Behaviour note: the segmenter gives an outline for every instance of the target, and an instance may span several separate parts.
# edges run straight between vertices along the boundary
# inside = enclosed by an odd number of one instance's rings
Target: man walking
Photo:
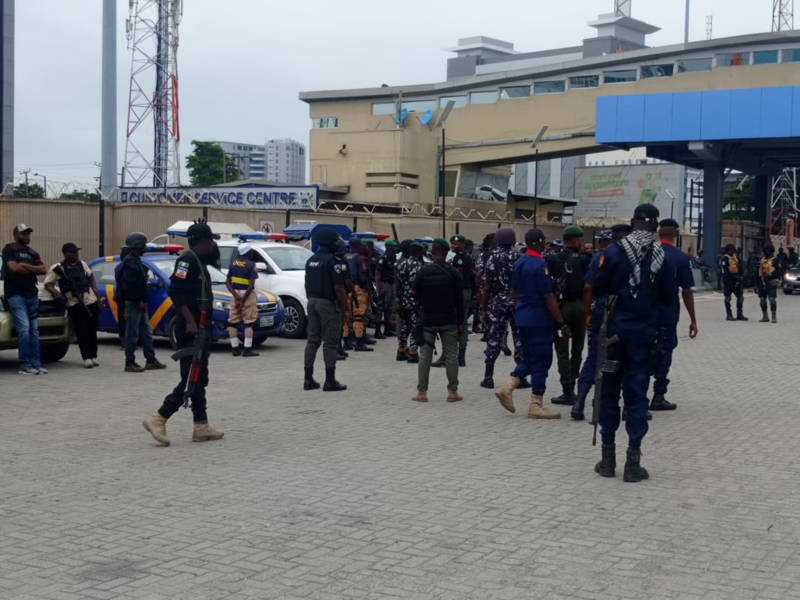
[[[120,279],[125,299],[125,312],[126,330],[125,349],[126,355],[125,372],[140,373],[146,370],[157,370],[167,368],[156,359],[153,341],[153,334],[148,314],[148,286],[149,270],[144,264],[141,259],[146,249],[147,239],[143,233],[132,233],[126,239],[125,245],[129,249],[128,254],[122,263],[120,271]],[[139,341],[143,346],[146,363],[144,368],[137,364],[135,354]]]
[[[720,266],[724,297],[724,303],[727,321],[745,321],[749,320],[743,314],[744,295],[743,286],[743,277],[744,271],[742,262],[736,252],[736,247],[732,244],[728,244],[720,258],[719,262]],[[735,295],[736,299],[737,314],[735,319],[732,312],[731,301],[731,295]]]
[[[664,268],[672,270],[670,279],[673,286],[668,303],[659,306],[657,344],[654,371],[654,393],[650,406],[651,411],[669,411],[677,409],[677,405],[666,400],[669,382],[668,375],[671,367],[673,353],[678,344],[677,328],[680,318],[680,302],[678,293],[679,289],[685,306],[690,318],[689,333],[690,340],[696,338],[698,331],[693,291],[694,281],[688,257],[675,246],[679,231],[679,224],[674,219],[663,219],[659,226],[659,236],[665,252]]]
[[[762,313],[762,318],[759,322],[766,323],[770,322],[770,319],[767,312],[768,302],[771,312],[771,323],[777,323],[777,290],[780,285],[782,274],[779,264],[775,256],[775,250],[773,244],[767,243],[764,247],[764,254],[759,266],[757,285]]]
[[[502,406],[511,413],[516,412],[512,396],[514,390],[519,388],[522,380],[530,373],[531,379],[531,398],[528,415],[532,419],[560,419],[561,415],[547,408],[544,404],[547,375],[552,364],[554,329],[564,336],[568,336],[569,332],[562,317],[543,255],[546,239],[543,232],[538,229],[531,229],[526,233],[525,240],[527,248],[526,254],[515,263],[512,278],[512,287],[516,301],[515,318],[521,342],[521,358],[509,383],[495,394]]]
[[[255,284],[258,274],[252,256],[252,245],[244,243],[237,248],[238,256],[231,262],[226,281],[226,286],[232,297],[228,318],[228,332],[233,356],[256,357],[260,354],[253,349],[254,327],[258,317],[258,306],[257,295],[254,290]],[[240,322],[243,326],[244,351],[240,350],[238,332]]]
[[[70,241],[62,246],[63,261],[54,265],[48,272],[44,281],[44,286],[54,297],[64,299],[71,328],[75,333],[85,368],[99,367],[97,330],[100,307],[99,296],[94,275],[88,265],[79,258],[80,247]]]
[[[553,404],[571,406],[576,402],[575,387],[580,371],[585,338],[585,320],[583,296],[586,273],[591,259],[583,253],[583,232],[578,226],[569,226],[563,233],[564,246],[562,250],[550,256],[547,262],[550,273],[555,282],[555,294],[559,301],[560,311],[571,333],[570,337],[559,337],[556,341],[556,351],[558,358],[558,367],[562,389],[562,395],[552,399]]]
[[[19,368],[18,373],[23,375],[48,374],[47,370],[42,366],[38,325],[39,300],[37,283],[39,275],[46,275],[47,269],[39,254],[30,247],[32,228],[24,224],[14,226],[13,233],[14,241],[6,245],[2,251],[2,277],[4,284],[4,298],[13,319],[18,341]]]
[[[209,355],[211,320],[209,316],[213,301],[213,291],[208,266],[219,264],[219,250],[215,242],[218,237],[202,218],[190,226],[187,231],[189,248],[178,257],[170,282],[169,294],[177,313],[176,336],[179,350],[192,349],[180,357],[180,382],[164,400],[157,412],[144,420],[143,426],[160,445],[169,446],[170,442],[166,429],[167,420],[190,400],[193,416],[192,442],[216,441],[223,438],[224,432],[209,425],[206,408],[207,404],[206,391],[209,381],[208,361]],[[199,365],[194,358],[195,342],[202,343]]]
[[[421,340],[417,339],[418,332],[417,328],[419,321],[419,307],[418,302],[412,291],[414,280],[423,266],[424,247],[418,241],[410,241],[407,246],[409,254],[407,259],[404,252],[403,260],[397,265],[398,306],[399,304],[400,326],[398,333],[398,343],[397,360],[414,364],[419,363],[418,345]]]
[[[435,239],[432,245],[432,256],[433,262],[422,267],[416,276],[412,286],[412,291],[420,307],[420,325],[417,329],[422,331],[419,342],[418,392],[414,400],[418,402],[428,402],[429,377],[435,341],[437,334],[442,341],[442,353],[444,358],[448,383],[448,402],[458,402],[464,399],[458,392],[458,353],[459,337],[464,321],[464,306],[462,300],[462,281],[459,272],[446,262],[447,255],[450,249],[446,239]]]

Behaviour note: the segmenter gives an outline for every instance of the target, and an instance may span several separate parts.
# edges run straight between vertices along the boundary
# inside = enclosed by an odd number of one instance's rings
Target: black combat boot
[[[328,392],[335,392],[347,390],[347,386],[340,384],[335,378],[335,367],[331,368],[326,368],[326,378],[323,387],[323,391]]]
[[[730,303],[726,302],[725,304],[726,318],[727,321],[733,321],[737,320],[733,317],[733,315]]]
[[[320,388],[320,384],[314,380],[313,375],[313,367],[309,368],[305,368],[304,389],[306,391],[315,390]]]
[[[489,389],[494,389],[495,386],[493,378],[494,367],[494,363],[487,362],[485,365],[485,375],[483,380],[480,384],[481,387]]]
[[[762,317],[759,322],[763,323],[767,323],[771,321],[770,320],[768,314],[766,305],[762,305],[761,309],[762,311]]]
[[[641,453],[640,448],[634,448],[629,446],[627,450],[627,457],[624,469],[624,473],[623,480],[626,482],[638,482],[649,479],[649,472],[643,467],[640,464]]]
[[[650,406],[650,410],[655,411],[672,411],[677,409],[677,405],[666,400],[665,395],[663,394],[654,394]]]
[[[594,471],[604,477],[611,478],[615,477],[616,459],[615,445],[611,444],[607,445],[603,443],[602,448],[601,461],[596,464]],[[626,474],[627,472],[627,464],[626,466]]]
[[[373,352],[374,349],[367,345],[367,341],[364,337],[356,338],[354,349],[355,352]]]
[[[396,361],[399,362],[403,362],[407,361],[407,352],[405,348],[403,347],[398,347],[396,355]]]
[[[749,319],[748,318],[744,316],[742,308],[737,308],[737,315],[736,320],[739,321],[749,321]]]
[[[504,356],[508,357],[512,355],[512,351],[508,346],[507,344],[504,344],[501,350],[504,355]]]
[[[584,414],[585,404],[589,389],[579,385],[578,392],[575,403],[573,405],[571,412],[571,418],[575,421],[583,421],[585,418]]]
[[[237,357],[241,356],[242,352],[242,351],[241,347],[237,346],[238,347],[233,347],[231,351],[233,356]]]
[[[459,367],[466,367],[465,356],[466,352],[466,348],[459,349],[458,362]]]
[[[529,382],[527,378],[523,377],[524,378],[520,378],[520,383],[517,389],[529,389],[531,388],[531,384]],[[512,377],[515,374],[511,373]]]
[[[375,329],[374,339],[375,338],[377,340],[381,340],[386,338],[386,337],[381,331],[381,326],[382,325],[378,324]]]
[[[242,357],[256,357],[260,356],[260,353],[256,351],[252,348],[245,348],[242,354]]]
[[[353,334],[352,333],[343,338],[343,347],[345,351],[353,351],[354,349],[353,338]]]
[[[771,314],[772,316],[771,321],[773,324],[777,323],[777,310],[776,308],[772,308],[771,310]]]
[[[551,403],[555,405],[569,406],[573,406],[575,403],[577,398],[576,397],[573,390],[565,390],[559,397],[551,398]]]

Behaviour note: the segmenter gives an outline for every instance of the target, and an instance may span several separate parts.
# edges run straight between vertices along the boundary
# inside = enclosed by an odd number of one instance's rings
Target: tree
[[[752,178],[748,178],[744,183],[741,183],[741,179],[737,180],[734,185],[726,186],[723,202],[723,207],[722,218],[726,220],[751,220],[753,217],[753,195],[754,191]]]
[[[36,199],[45,197],[45,191],[43,187],[37,183],[27,184],[27,185],[23,183],[14,187],[13,196],[19,198],[32,198]]]
[[[241,173],[233,158],[225,153],[223,149],[218,143],[192,140],[193,151],[187,157],[186,163],[193,186],[204,187],[236,180],[241,178]]]
[[[88,201],[92,201],[97,202],[100,198],[99,194],[95,192],[89,192],[87,189],[82,191],[75,191],[68,193],[63,193],[60,195],[60,199],[75,200]]]

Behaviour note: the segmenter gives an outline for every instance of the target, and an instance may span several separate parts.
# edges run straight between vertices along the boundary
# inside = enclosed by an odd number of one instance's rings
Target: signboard
[[[319,188],[315,186],[300,186],[296,187],[188,188],[118,188],[111,199],[122,204],[160,204],[212,206],[221,208],[315,210],[319,208]]]
[[[679,165],[667,164],[632,164],[607,167],[584,167],[576,169],[576,184],[575,193],[578,204],[575,208],[575,217],[578,223],[604,225],[629,222],[637,205],[647,203],[655,204],[660,212],[661,218],[672,218],[682,224],[684,220],[685,168]]]

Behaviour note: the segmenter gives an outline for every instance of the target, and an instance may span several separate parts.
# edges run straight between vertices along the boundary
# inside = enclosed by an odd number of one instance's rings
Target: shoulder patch
[[[347,266],[344,264],[338,263],[334,265],[334,272],[338,274],[342,274],[346,272],[347,272]]]
[[[181,260],[179,260],[176,264],[174,276],[179,279],[186,279],[188,276],[189,268],[190,266],[188,262]]]

